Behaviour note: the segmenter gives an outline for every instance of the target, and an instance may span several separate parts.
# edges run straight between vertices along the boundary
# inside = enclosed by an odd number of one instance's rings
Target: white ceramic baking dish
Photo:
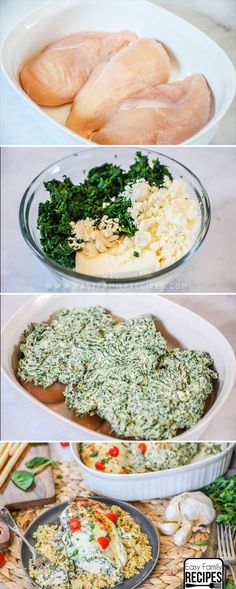
[[[105,473],[89,468],[81,461],[79,453],[79,443],[72,443],[71,448],[74,456],[79,465],[82,474],[87,485],[92,491],[108,497],[130,501],[140,501],[166,497],[176,495],[180,493],[199,489],[212,482],[219,476],[223,475],[229,468],[234,448],[235,443],[228,443],[222,444],[222,452],[219,454],[192,464],[161,471],[125,475],[121,474],[113,474]]]
[[[82,294],[46,294],[33,297],[14,314],[4,327],[2,335],[2,368],[7,378],[16,391],[16,395],[23,394],[29,401],[42,407],[48,412],[52,412],[63,422],[70,420],[72,432],[76,433],[80,441],[98,439],[108,439],[108,437],[81,426],[72,421],[71,415],[65,407],[65,403],[59,404],[43,405],[31,395],[19,384],[14,371],[12,361],[13,350],[26,326],[32,322],[40,322],[48,319],[51,314],[60,309],[65,308],[78,307],[82,308],[95,305],[99,305],[109,310],[115,315],[127,319],[147,313],[152,314],[159,319],[160,330],[168,339],[172,347],[180,346],[209,352],[214,359],[215,365],[219,375],[217,398],[211,408],[196,426],[174,439],[179,441],[184,440],[198,441],[207,429],[212,420],[216,423],[217,417],[228,397],[232,388],[235,377],[235,358],[233,350],[227,340],[215,327],[198,315],[189,310],[162,296],[151,294]],[[219,429],[219,440],[228,439]],[[62,435],[62,428],[59,423],[58,432],[58,440]]]
[[[217,130],[219,123],[229,108],[235,93],[235,71],[231,62],[222,49],[210,38],[187,22],[168,11],[147,0],[96,0],[54,0],[45,4],[18,23],[8,35],[3,43],[2,52],[2,64],[5,75],[18,94],[23,98],[34,111],[36,116],[42,118],[42,124],[52,135],[54,144],[84,144],[89,142],[63,126],[71,106],[66,106],[54,108],[40,108],[22,91],[18,75],[22,63],[50,42],[75,32],[83,30],[93,30],[116,31],[128,29],[144,37],[150,37],[161,41],[166,47],[172,59],[172,79],[181,79],[188,75],[200,72],[205,75],[213,91],[215,102],[215,112],[213,118],[204,128],[185,143],[190,144],[206,144],[210,142]]]

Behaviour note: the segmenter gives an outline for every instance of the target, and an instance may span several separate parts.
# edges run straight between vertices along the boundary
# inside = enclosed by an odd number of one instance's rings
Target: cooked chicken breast
[[[72,107],[66,123],[67,127],[87,138],[91,138],[92,134],[102,128],[111,117],[115,115],[120,105],[130,96],[143,90],[146,86],[151,89],[168,80],[170,71],[170,61],[167,53],[161,44],[153,40],[147,39],[138,39],[113,55],[109,61],[98,66],[91,75],[87,82],[79,92]]]
[[[127,557],[126,551],[118,534],[116,526],[107,515],[110,513],[110,508],[106,505],[91,499],[84,499],[76,497],[62,513],[60,517],[61,524],[63,528],[63,542],[69,557],[76,554],[76,558],[73,559],[76,567],[79,571],[88,572],[94,574],[106,574],[110,575],[119,581],[122,577],[124,567],[126,563]],[[71,531],[71,521],[75,525],[77,521],[78,530]]]
[[[129,452],[129,447],[126,443],[122,442],[116,443],[115,447],[111,444],[105,443],[88,443],[82,444],[80,453],[83,463],[90,468],[96,469],[96,463],[101,464],[104,460],[104,465],[102,470],[107,473],[120,474],[124,474],[130,472],[128,456]],[[115,448],[117,452],[111,452]]]
[[[116,114],[108,120],[99,131],[93,134],[93,141],[100,144],[127,144],[131,145],[170,144],[178,144],[192,136],[205,126],[211,117],[213,108],[213,99],[211,91],[204,76],[200,74],[195,74],[180,81],[160,85],[155,88],[148,87],[142,92],[133,96],[128,100],[123,102]]]
[[[101,62],[110,58],[112,54],[127,45],[136,38],[136,34],[124,31],[117,33],[91,32],[88,31],[74,34],[48,45],[40,55],[24,65],[20,72],[20,81],[23,88],[33,101],[42,106],[57,106],[72,102],[79,90],[87,80],[94,68]]]

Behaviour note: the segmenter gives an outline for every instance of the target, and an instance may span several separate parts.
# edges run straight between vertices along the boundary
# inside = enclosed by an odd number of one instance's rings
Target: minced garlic
[[[115,242],[119,241],[119,223],[117,219],[112,219],[105,215],[104,215],[98,225],[96,227],[94,219],[88,218],[84,220],[80,220],[76,223],[72,222],[70,224],[73,231],[73,237],[69,239],[70,246],[75,250],[83,249],[86,256],[92,258],[102,253],[105,253],[108,248],[113,248]]]

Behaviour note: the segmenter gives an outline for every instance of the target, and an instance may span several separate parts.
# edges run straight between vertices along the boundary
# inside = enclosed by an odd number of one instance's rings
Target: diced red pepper
[[[69,521],[69,527],[72,532],[75,532],[80,530],[81,528],[81,523],[78,518],[74,517],[72,517]]]
[[[59,444],[63,447],[68,447],[69,446],[69,442],[62,442]]]
[[[142,443],[138,444],[138,446],[142,454],[145,454],[147,450],[147,445],[145,443]]]
[[[100,460],[95,463],[95,467],[96,469],[101,471],[105,471],[105,465],[104,465],[102,460]]]
[[[119,455],[119,451],[118,447],[114,446],[110,448],[108,452],[108,456],[109,455],[112,457],[117,457]]]
[[[106,536],[102,537],[99,537],[98,540],[97,540],[102,549],[104,549],[105,550],[108,546],[110,542],[110,538],[109,538]]]

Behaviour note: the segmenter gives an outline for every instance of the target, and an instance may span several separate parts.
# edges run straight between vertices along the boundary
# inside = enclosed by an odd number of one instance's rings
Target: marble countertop
[[[180,277],[171,283],[165,290],[171,292],[236,292],[236,261],[234,252],[236,251],[236,234],[235,230],[236,208],[235,190],[236,180],[236,147],[179,147],[161,148],[162,153],[175,158],[188,167],[198,176],[209,194],[212,210],[212,219],[210,229],[204,243],[198,252],[185,267]],[[2,292],[62,292],[63,287],[54,276],[36,257],[25,242],[20,231],[18,217],[20,201],[28,185],[37,174],[54,161],[75,151],[73,147],[17,148],[7,147],[3,149],[2,162]],[[82,289],[89,292],[93,289],[89,286]]]
[[[235,4],[234,0],[187,0],[153,0],[151,1],[182,17],[207,34],[220,45],[230,58],[236,65],[236,54],[235,33],[236,23]],[[50,145],[55,143],[54,131],[41,126],[41,121],[27,105],[18,96],[5,79],[2,73],[0,73],[1,95],[1,125],[0,130],[2,143],[10,145],[14,144],[33,145],[37,144]],[[32,11],[43,5],[47,0],[10,0],[2,2],[0,7],[1,13],[0,41],[10,29],[14,27],[16,23]],[[236,116],[236,103],[235,101],[221,123],[212,143],[217,144],[236,144],[235,120]],[[73,139],[68,138],[68,144],[74,143]],[[60,135],[58,130],[58,139]]]
[[[26,398],[20,395],[3,377],[2,386],[2,439],[11,440],[21,440],[42,441],[46,440],[55,441],[67,440],[75,441],[79,438],[75,424],[63,423],[54,415],[48,415],[44,408],[37,407]],[[189,295],[166,295],[176,302],[192,310],[211,322],[227,337],[232,346],[236,351],[236,297],[232,295],[203,295],[199,296]],[[235,399],[236,389],[235,384],[229,397],[216,419],[211,423],[201,439],[212,441],[216,440],[227,441],[236,440],[236,408]],[[3,295],[3,325],[20,306],[29,300],[29,295]],[[88,433],[87,440],[90,437]]]

